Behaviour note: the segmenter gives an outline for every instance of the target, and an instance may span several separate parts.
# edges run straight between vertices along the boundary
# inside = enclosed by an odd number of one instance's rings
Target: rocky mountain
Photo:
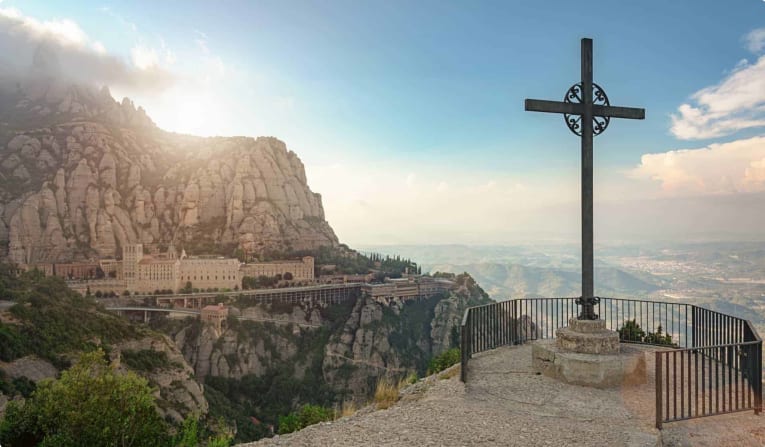
[[[326,221],[320,195],[309,190],[303,165],[298,156],[276,138],[222,137],[205,138],[166,132],[155,126],[144,110],[125,98],[121,103],[114,100],[107,88],[97,90],[34,71],[24,82],[0,84],[0,255],[16,262],[45,262],[116,256],[127,243],[166,244],[172,242],[189,250],[231,254],[236,247],[255,253],[274,251],[305,250],[338,245],[337,237]]]
[[[264,436],[249,420],[252,416],[265,423],[277,424],[277,417],[293,411],[296,405],[309,403],[332,407],[344,401],[366,402],[373,393],[377,382],[382,376],[403,377],[411,373],[425,374],[430,358],[458,344],[458,327],[466,307],[488,302],[488,297],[468,274],[455,277],[458,286],[453,291],[417,301],[382,303],[360,295],[340,304],[302,303],[259,304],[241,298],[230,303],[230,311],[244,318],[227,320],[229,326],[220,331],[191,320],[156,327],[173,338],[199,381],[203,381],[212,417],[223,416],[230,422],[235,420],[240,430],[236,438],[242,441]],[[265,319],[284,322],[280,324],[261,322]]]

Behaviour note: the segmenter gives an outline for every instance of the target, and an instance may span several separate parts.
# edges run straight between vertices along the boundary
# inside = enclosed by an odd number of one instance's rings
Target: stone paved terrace
[[[352,416],[310,427],[296,433],[265,440],[245,446],[467,446],[471,445],[534,446],[765,446],[765,419],[748,412],[667,424],[661,433],[654,428],[653,355],[648,355],[649,384],[617,390],[602,390],[566,385],[534,373],[531,368],[531,346],[501,348],[474,356],[470,364],[470,376],[467,385],[460,383],[457,375],[447,380],[427,379],[405,390],[401,401],[390,409],[373,411],[369,406]]]

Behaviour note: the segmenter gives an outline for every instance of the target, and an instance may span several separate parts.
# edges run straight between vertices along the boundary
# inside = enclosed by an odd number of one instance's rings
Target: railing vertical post
[[[692,305],[692,343],[693,343],[691,347],[695,348],[699,345],[698,340],[698,335],[697,328],[698,322],[697,307],[694,305]]]
[[[762,348],[763,346],[761,340],[758,344],[754,345],[755,351],[755,361],[754,384],[755,400],[754,411],[757,416],[762,412]]]
[[[465,323],[462,324],[460,333],[461,337],[460,344],[461,355],[460,378],[463,383],[467,382],[466,381],[467,359],[467,330]],[[466,311],[469,312],[469,310]]]
[[[656,391],[655,398],[656,402],[655,403],[655,420],[656,428],[660,430],[662,429],[662,423],[663,419],[662,410],[662,385],[663,381],[662,376],[662,356],[660,350],[655,353],[655,387]]]
[[[512,301],[511,312],[511,341],[513,345],[518,344],[518,326],[517,313],[518,299]]]

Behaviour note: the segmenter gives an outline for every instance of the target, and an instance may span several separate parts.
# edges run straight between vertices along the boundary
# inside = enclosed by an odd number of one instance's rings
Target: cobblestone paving
[[[296,433],[240,446],[468,446],[472,445],[537,446],[659,446],[658,431],[653,428],[653,412],[644,408],[646,402],[653,406],[652,387],[638,387],[625,392],[614,390],[602,390],[566,385],[536,374],[531,370],[531,347],[509,347],[474,356],[470,364],[470,370],[477,373],[470,376],[467,387],[456,377],[446,380],[433,380],[419,383],[406,392],[401,402],[386,410],[373,411],[367,409],[337,421],[309,427]]]

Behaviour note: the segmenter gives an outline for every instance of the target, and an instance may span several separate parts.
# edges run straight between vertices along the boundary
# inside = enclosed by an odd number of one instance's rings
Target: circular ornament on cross
[[[564,98],[564,103],[571,103],[575,104],[582,103],[582,87],[581,83],[577,83],[568,90]],[[570,130],[578,136],[582,136],[581,123],[582,115],[564,114],[564,119]],[[609,106],[610,103],[604,90],[597,84],[593,82],[593,96],[592,101],[593,105]],[[606,129],[610,121],[610,117],[598,116],[593,115],[592,122],[593,135],[599,135]]]

